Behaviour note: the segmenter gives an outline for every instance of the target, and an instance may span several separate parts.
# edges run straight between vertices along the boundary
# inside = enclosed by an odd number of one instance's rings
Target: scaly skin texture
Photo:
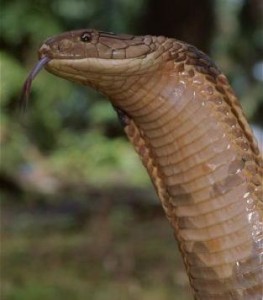
[[[46,41],[39,50],[40,58],[47,57],[51,60],[44,66],[50,72],[60,77],[95,88],[107,96],[120,113],[125,132],[140,156],[153,182],[165,212],[174,230],[185,265],[195,299],[262,299],[263,279],[263,268],[262,157],[240,106],[226,78],[204,53],[185,43],[164,37],[119,35],[91,30],[80,30],[61,34]]]

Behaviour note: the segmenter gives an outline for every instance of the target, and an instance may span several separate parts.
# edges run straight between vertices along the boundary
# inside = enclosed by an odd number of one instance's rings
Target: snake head
[[[149,64],[153,64],[154,60],[149,58],[156,52],[157,46],[157,38],[150,36],[136,36],[110,33],[88,29],[83,29],[64,33],[50,38],[43,43],[39,50],[39,58],[50,57],[49,63],[45,66],[48,71],[58,76],[66,79],[72,81],[97,88],[106,76],[109,80],[114,80],[113,76],[120,76],[125,77],[125,75],[136,74],[144,71],[148,69]]]
[[[27,102],[32,81],[43,67],[51,73],[58,76],[71,81],[90,86],[103,92],[105,91],[105,86],[111,86],[113,81],[118,81],[121,85],[121,80],[125,80],[128,76],[138,75],[151,72],[158,64],[156,58],[161,56],[158,52],[163,51],[160,46],[165,42],[166,38],[162,37],[146,36],[118,35],[111,33],[89,29],[84,29],[66,32],[48,39],[42,44],[38,51],[39,61],[29,75],[24,85],[23,93],[21,102],[24,107]]]
[[[113,33],[106,32],[89,29],[83,29],[63,33],[54,37],[47,39],[39,49],[39,57],[47,56],[53,59],[76,59],[89,58],[112,59],[117,59],[138,58],[143,57],[153,51],[155,47],[151,46],[151,38],[146,36],[135,36],[123,34],[117,35]]]

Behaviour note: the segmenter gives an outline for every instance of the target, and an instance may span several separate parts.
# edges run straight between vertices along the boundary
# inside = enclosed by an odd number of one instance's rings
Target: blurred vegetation
[[[11,0],[3,0],[0,5],[0,62],[1,74],[0,98],[1,102],[0,121],[1,164],[0,169],[0,180],[2,215],[2,275],[1,299],[99,299],[173,299],[176,293],[178,299],[190,299],[189,289],[182,264],[167,223],[156,199],[150,189],[150,182],[136,155],[124,136],[111,105],[100,95],[86,88],[74,85],[51,75],[43,71],[34,82],[27,111],[24,115],[18,111],[17,106],[24,80],[37,59],[37,47],[48,37],[67,30],[88,27],[117,32],[162,34],[179,38],[194,44],[209,53],[230,79],[251,122],[262,125],[263,103],[263,10],[261,0],[232,0],[200,1],[196,10],[196,0],[175,1],[125,0]]]

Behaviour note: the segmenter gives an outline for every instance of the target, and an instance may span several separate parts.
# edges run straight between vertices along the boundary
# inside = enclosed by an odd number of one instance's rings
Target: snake
[[[239,102],[226,77],[207,55],[193,46],[177,39],[162,36],[118,34],[91,29],[81,29],[62,33],[43,42],[38,51],[39,60],[25,81],[22,97],[22,105],[27,103],[33,79],[44,68],[49,72],[64,79],[93,88],[108,98],[115,109],[128,139],[133,145],[148,173],[154,186],[166,216],[172,228],[182,256],[194,299],[210,300],[247,299],[263,299],[263,211],[262,186],[263,162],[262,155]]]

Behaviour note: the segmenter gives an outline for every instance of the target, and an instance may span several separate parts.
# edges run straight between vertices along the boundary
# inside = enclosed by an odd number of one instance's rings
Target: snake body
[[[263,219],[262,180],[262,156],[237,99],[226,78],[211,60],[203,53],[192,46],[178,40],[167,37],[119,35],[93,30],[76,30],[53,37],[44,42],[39,51],[40,63],[50,72],[60,77],[95,88],[108,97],[119,113],[125,131],[147,170],[155,187],[167,217],[174,230],[183,259],[195,299],[262,299],[263,281]],[[25,90],[29,88],[35,73],[28,79]]]

